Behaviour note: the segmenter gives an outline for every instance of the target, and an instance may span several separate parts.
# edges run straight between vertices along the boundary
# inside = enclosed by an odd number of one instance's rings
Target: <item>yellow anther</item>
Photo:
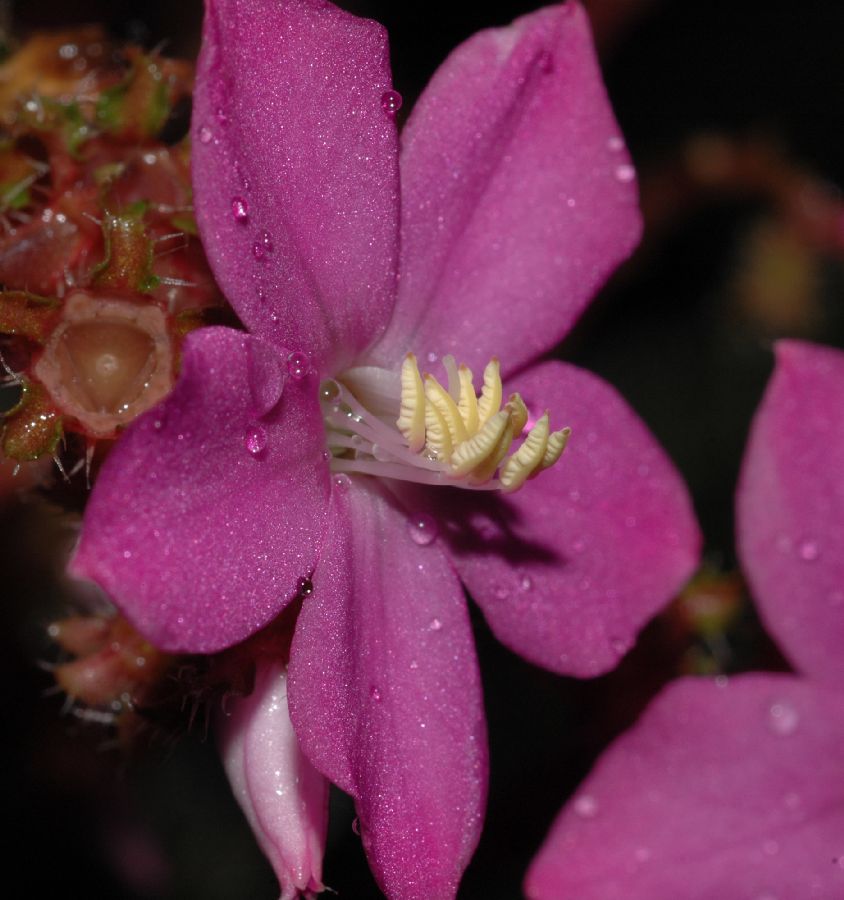
[[[425,390],[425,396],[428,406],[433,406],[441,416],[448,430],[452,446],[458,445],[469,438],[462,418],[454,401],[446,389],[431,375],[426,375],[424,384]]]
[[[492,417],[486,424],[483,429],[468,440],[460,444],[453,453],[450,460],[452,472],[455,476],[463,476],[468,474],[486,461],[496,450],[509,421],[508,413],[503,410]]]
[[[492,358],[485,368],[483,378],[483,385],[478,406],[480,427],[482,428],[491,417],[500,410],[503,392],[500,374],[499,360]]]
[[[522,445],[514,454],[509,457],[499,473],[499,478],[505,491],[509,492],[518,489],[533,472],[541,466],[548,446],[550,426],[547,410],[529,432]]]
[[[458,409],[467,431],[468,435],[473,436],[479,431],[479,421],[478,402],[474,389],[472,372],[467,366],[461,365],[458,371],[460,390],[458,405]]]
[[[571,429],[568,426],[558,431],[553,432],[549,435],[547,447],[539,468],[533,473],[536,474],[540,471],[548,468],[556,463],[564,451],[571,433]]]
[[[468,477],[468,481],[472,484],[479,485],[490,481],[507,453],[513,440],[513,430],[511,417],[504,409],[491,418],[495,419],[498,415],[505,419],[505,426],[497,442],[483,461],[472,470]],[[492,420],[486,424],[491,424]]]
[[[402,364],[401,377],[401,396],[400,415],[396,423],[399,430],[405,438],[411,451],[418,452],[422,450],[426,441],[426,413],[425,390],[414,354],[408,353]]]
[[[517,393],[513,393],[506,403],[505,408],[510,414],[513,425],[514,439],[520,436],[528,420],[528,411],[521,396]]]
[[[424,403],[426,434],[426,447],[435,458],[441,460],[446,460],[450,458],[454,449],[447,424],[441,413],[433,403]]]

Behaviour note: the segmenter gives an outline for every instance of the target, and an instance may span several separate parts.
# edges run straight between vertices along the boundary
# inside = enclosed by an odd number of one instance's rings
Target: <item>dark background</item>
[[[732,146],[751,140],[835,197],[844,179],[844,53],[844,4],[820,0],[750,0],[695,3],[684,0],[596,0],[591,5],[609,91],[642,179],[648,228],[642,249],[606,289],[559,353],[614,382],[650,425],[688,479],[705,534],[708,560],[721,573],[733,569],[732,494],[749,421],[772,365],[771,340],[787,334],[844,347],[844,297],[840,248],[824,246],[786,222],[771,192],[743,184],[688,190],[686,166],[698,135],[715,133]],[[62,555],[73,539],[73,520],[44,498],[30,497],[0,507],[0,581],[7,614],[0,652],[6,753],[2,788],[7,821],[15,832],[6,871],[21,876],[23,897],[269,900],[277,895],[274,877],[255,846],[227,787],[211,741],[196,732],[177,743],[167,742],[129,766],[107,745],[108,733],[62,714],[62,697],[44,695],[52,681],[36,664],[51,657],[43,626],[69,609],[70,595],[60,576]],[[493,900],[518,897],[521,877],[558,809],[608,741],[631,722],[658,686],[680,669],[679,656],[695,636],[677,636],[669,616],[654,624],[618,671],[589,683],[554,677],[520,661],[497,644],[475,614],[491,741],[491,787],[486,829],[459,896]],[[482,15],[462,1],[343,3],[345,8],[383,21],[391,35],[396,87],[405,97],[405,112],[449,49],[481,27],[504,24],[535,6],[520,2],[486,2]],[[166,38],[168,55],[195,55],[202,4],[159,0],[121,2],[26,0],[1,6],[11,35],[89,21],[105,22],[115,35],[153,45]],[[347,800],[336,797],[324,878],[342,897],[363,900],[380,896],[368,873]],[[715,661],[726,672],[778,664],[747,608]]]

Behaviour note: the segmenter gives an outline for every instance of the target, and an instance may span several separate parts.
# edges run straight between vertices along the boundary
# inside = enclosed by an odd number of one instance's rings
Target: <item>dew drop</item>
[[[634,167],[629,164],[620,164],[615,169],[615,176],[618,181],[622,183],[629,183],[634,181],[636,175]]]
[[[782,736],[787,736],[794,733],[799,723],[799,714],[795,708],[789,703],[785,702],[776,702],[771,705],[768,712],[769,724],[770,729],[775,733]]]
[[[728,676],[724,675],[717,675],[714,680],[715,686],[721,689],[727,688],[729,684],[729,680]]]
[[[156,431],[160,431],[164,426],[164,421],[160,418],[153,421],[153,427]]]
[[[626,653],[630,647],[629,642],[619,637],[610,638],[610,645],[613,651],[617,654],[622,655]]]
[[[324,450],[321,455],[324,462],[328,462],[332,458],[332,454],[327,450]]]
[[[336,401],[340,395],[340,390],[339,386],[335,381],[327,380],[320,385],[320,399],[330,403]]]
[[[266,255],[272,254],[274,250],[274,243],[271,234],[267,231],[263,231],[261,235],[260,241]]]
[[[198,136],[201,143],[206,145],[210,143],[213,137],[213,132],[207,125],[203,125],[199,130]]]
[[[427,353],[426,358],[429,364],[432,364],[438,361],[438,355],[432,351]]]
[[[311,579],[307,577],[304,577],[299,579],[297,584],[298,594],[302,596],[310,596],[313,592],[314,588]]]
[[[380,690],[376,685],[371,688],[370,694],[373,701],[380,702],[382,697]]]
[[[403,99],[400,93],[394,90],[384,92],[381,98],[381,104],[382,110],[390,116],[394,116],[402,106]]]
[[[256,260],[263,261],[266,257],[267,253],[265,248],[262,242],[256,241],[253,245],[252,250],[253,256]]]
[[[509,595],[507,588],[500,584],[494,591],[496,599],[505,600]]]
[[[429,515],[422,513],[415,515],[408,523],[408,527],[411,538],[418,546],[426,546],[432,543],[435,539],[437,535],[437,525],[435,520]]]
[[[418,669],[419,663],[418,665],[418,661],[414,659],[414,660],[411,661],[409,665],[410,669],[414,670]]]
[[[532,590],[533,586],[533,580],[530,575],[524,574],[521,578],[519,584],[522,591],[527,592]]]
[[[302,351],[295,351],[290,353],[287,359],[287,367],[290,377],[296,380],[301,380],[307,375],[310,367],[310,360],[307,354]]]
[[[244,197],[237,196],[231,199],[231,208],[233,217],[235,221],[241,224],[245,224],[248,222],[249,216],[248,204]]]
[[[576,798],[574,802],[574,810],[576,814],[584,818],[591,818],[595,816],[598,810],[598,803],[592,795],[584,794]]]
[[[228,122],[228,116],[223,108],[219,107],[216,111],[216,116],[217,120],[221,125],[225,126]]]
[[[267,445],[267,434],[265,429],[260,425],[255,424],[247,430],[244,441],[247,450],[254,458],[263,453]]]
[[[443,627],[443,623],[439,618],[435,617],[430,622],[428,626],[429,630],[436,632],[440,631]]]
[[[333,478],[333,484],[336,490],[345,490],[349,487],[351,480],[349,476],[345,473],[340,472],[335,474]]]
[[[817,542],[812,540],[805,540],[799,545],[798,553],[801,560],[808,562],[812,562],[818,559],[820,555],[820,548]]]
[[[625,144],[623,139],[619,136],[611,136],[607,142],[607,146],[610,151],[615,152],[619,152],[624,149]]]

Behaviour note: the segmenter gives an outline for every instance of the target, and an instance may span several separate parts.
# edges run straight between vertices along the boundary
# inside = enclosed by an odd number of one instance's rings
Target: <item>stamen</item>
[[[493,358],[486,366],[480,397],[476,396],[471,370],[448,355],[442,359],[448,378],[448,389],[431,374],[421,376],[415,355],[407,353],[398,378],[386,370],[368,366],[351,369],[337,381],[323,382],[320,395],[333,471],[365,474],[432,485],[455,486],[471,489],[513,491],[559,460],[571,433],[568,427],[551,433],[548,411],[542,415],[516,450],[511,453],[513,443],[521,436],[530,416],[521,395],[513,393],[502,408],[503,391],[498,360]]]

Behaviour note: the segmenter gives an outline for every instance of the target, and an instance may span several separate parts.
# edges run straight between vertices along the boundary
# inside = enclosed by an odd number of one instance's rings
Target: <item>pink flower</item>
[[[753,424],[737,496],[739,551],[762,617],[799,675],[753,674],[717,681],[685,679],[667,688],[637,724],[604,754],[578,794],[563,810],[527,876],[526,891],[531,900],[641,900],[666,897],[699,900],[836,898],[844,896],[844,683],[844,435],[844,352],[791,341],[777,345],[777,367]]]
[[[262,849],[272,864],[282,886],[281,900],[294,900],[303,893],[310,896],[323,890],[321,875],[328,811],[328,785],[324,778],[314,770],[300,749],[289,717],[287,701],[287,674],[281,662],[262,658],[257,661],[254,689],[248,697],[230,700],[219,729],[221,753],[232,788]]]
[[[601,282],[635,245],[640,229],[634,174],[602,87],[583,9],[573,3],[541,10],[505,28],[478,33],[446,60],[415,107],[399,142],[385,36],[381,27],[318,0],[216,0],[208,5],[194,109],[194,176],[197,219],[216,277],[250,333],[208,328],[187,339],[180,381],[166,402],[131,426],[104,467],[90,502],[74,571],[100,582],[139,629],[161,648],[208,653],[246,638],[304,593],[289,663],[289,712],[302,748],[317,770],[355,797],[364,845],[378,882],[390,898],[452,898],[481,829],[487,774],[484,717],[464,584],[498,636],[514,652],[557,672],[589,677],[613,667],[644,623],[686,578],[697,560],[698,534],[685,490],[662,450],[612,388],[572,365],[534,361],[563,338]],[[564,458],[516,491],[498,491],[552,462],[567,434],[543,435],[544,410],[574,433]],[[501,459],[526,414],[536,428],[520,461]],[[438,383],[419,384],[410,351],[444,382],[450,369],[454,403]],[[485,376],[476,420],[476,395],[449,355]],[[495,354],[509,390],[521,394],[499,410]],[[483,409],[501,431],[481,448]]]

